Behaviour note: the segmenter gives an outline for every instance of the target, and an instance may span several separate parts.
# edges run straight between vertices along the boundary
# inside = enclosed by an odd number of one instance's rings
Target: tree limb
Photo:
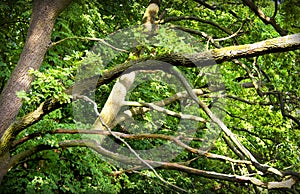
[[[252,11],[254,11],[257,16],[266,24],[271,24],[276,31],[282,36],[284,36],[288,34],[288,31],[281,28],[276,22],[274,18],[274,17],[276,14],[276,8],[273,17],[271,17],[271,18],[265,15],[261,9],[256,6],[252,0],[243,0],[244,4],[248,6]]]
[[[230,35],[232,35],[232,32],[228,29],[224,27],[223,27],[218,24],[214,22],[209,20],[205,20],[201,18],[193,16],[179,16],[177,17],[169,17],[162,20],[158,21],[159,24],[163,24],[174,21],[188,20],[192,20],[197,21],[203,23],[209,24],[225,32]]]
[[[262,187],[268,189],[278,189],[291,188],[298,181],[294,178],[289,178],[280,182],[263,182],[257,178],[246,176],[235,175],[213,172],[215,171],[206,171],[189,167],[181,164],[175,163],[154,161],[150,160],[144,160],[149,164],[154,166],[159,166],[159,168],[177,170],[186,172],[190,174],[194,174],[203,177],[222,180],[233,182],[244,183],[248,183]],[[60,148],[77,147],[88,147],[100,154],[121,162],[123,162],[127,164],[131,164],[140,166],[142,165],[141,161],[135,158],[131,158],[120,154],[110,152],[102,147],[96,142],[91,140],[67,140],[69,141],[59,142],[57,147],[52,147],[48,145],[38,145],[20,153],[12,157],[10,164],[10,166],[13,166],[20,161],[21,161],[40,151]]]
[[[300,34],[293,34],[295,35],[290,35],[250,44],[214,49],[209,52],[200,53],[197,55],[189,56],[192,58],[188,59],[174,54],[166,54],[162,56],[157,56],[153,59],[167,62],[175,66],[195,67],[195,64],[189,59],[193,59],[193,61],[201,62],[214,59],[216,63],[220,63],[231,60],[237,58],[249,57],[256,56],[278,52],[283,52],[287,51],[296,50],[300,48]],[[44,102],[34,111],[16,121],[10,126],[11,130],[9,131],[16,131],[19,132],[31,125],[35,123],[48,113],[66,104],[67,103],[60,103],[57,99],[51,98]],[[135,63],[139,64],[144,60],[149,60],[150,58],[145,59],[140,59],[136,61],[130,61],[124,64],[118,66],[113,69],[104,72],[102,76],[98,79],[98,76],[87,79],[82,82],[78,88],[80,88],[79,95],[84,91],[90,91],[89,84],[88,83],[90,80],[97,79],[97,88],[101,85],[109,82],[113,79],[116,78],[126,70],[133,67],[137,69],[142,69],[137,67]],[[67,89],[67,94],[71,94],[72,88]],[[3,140],[0,144],[0,148],[2,143],[7,144]],[[7,135],[12,136],[11,132]]]

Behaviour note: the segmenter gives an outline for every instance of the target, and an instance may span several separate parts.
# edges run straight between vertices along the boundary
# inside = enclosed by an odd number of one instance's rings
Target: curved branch
[[[211,153],[193,148],[183,143],[181,140],[198,141],[203,139],[196,138],[190,137],[192,138],[181,136],[176,137],[172,136],[163,134],[127,134],[119,132],[114,132],[113,130],[110,134],[110,132],[106,130],[85,130],[87,129],[81,130],[79,129],[77,130],[61,129],[57,129],[53,131],[49,131],[45,133],[34,133],[24,137],[14,142],[13,145],[14,148],[27,141],[36,137],[40,137],[45,135],[48,134],[92,134],[103,135],[108,136],[112,134],[126,139],[158,139],[171,141],[190,152],[196,154],[200,156],[204,156],[211,159],[215,159],[223,161],[227,161],[238,164],[251,164],[251,162],[246,160],[241,160],[233,159],[229,157]]]
[[[273,16],[272,18],[271,18],[265,15],[262,10],[255,5],[251,0],[243,0],[244,4],[245,4],[253,11],[254,11],[257,16],[266,24],[271,24],[276,31],[282,36],[284,36],[288,34],[288,31],[281,28],[276,22]],[[274,15],[276,15],[275,12]]]
[[[112,125],[113,126],[115,126],[121,122],[125,121],[126,119],[131,118],[135,115],[144,113],[150,110],[149,108],[141,107],[140,108],[136,108],[129,110],[124,111],[124,112],[119,114],[114,121]],[[188,95],[187,91],[182,91],[184,92],[179,92],[170,97],[163,100],[157,102],[153,102],[153,104],[160,107],[168,105],[178,100],[183,99],[188,97]],[[200,95],[204,94],[203,90],[199,89],[193,89],[193,91],[196,95]]]
[[[209,24],[217,28],[230,35],[233,33],[228,29],[224,27],[223,27],[218,24],[214,22],[209,20],[205,20],[201,18],[193,16],[179,16],[177,17],[169,17],[162,20],[158,21],[159,24],[163,24],[174,21],[188,20],[192,20],[197,21],[203,23]]]
[[[215,39],[215,41],[222,41],[230,39],[235,37],[239,35],[239,33],[243,27],[244,26],[244,22],[239,29],[234,33],[227,37]]]
[[[100,42],[109,47],[113,49],[114,50],[121,52],[130,53],[127,50],[121,49],[114,46],[108,43],[103,39],[90,37],[69,37],[62,39],[56,42],[52,42],[49,46],[49,48],[56,46],[56,45],[68,40],[75,39],[83,40],[96,41]]]
[[[126,101],[125,100],[124,105],[131,106],[141,107],[144,106],[149,107],[151,109],[155,110],[159,112],[165,113],[167,115],[173,116],[181,119],[192,120],[199,122],[205,123],[208,121],[204,119],[204,118],[193,115],[184,114],[180,112],[178,113],[161,107],[156,105],[153,103],[148,103],[136,102]]]
[[[211,10],[215,10],[217,7],[213,5],[209,5],[209,4],[202,0],[193,0],[196,2]]]
[[[153,166],[161,166],[158,168],[178,170],[186,172],[190,174],[193,174],[208,178],[223,180],[233,182],[244,183],[248,183],[262,187],[267,189],[271,189],[290,188],[297,183],[297,179],[293,178],[293,177],[280,182],[263,182],[256,178],[248,176],[233,175],[229,174],[219,173],[212,171],[206,171],[189,167],[181,164],[168,162],[163,162],[148,160],[144,160],[148,163]],[[134,158],[130,158],[126,156],[108,151],[99,145],[97,142],[89,140],[74,140],[70,141],[59,142],[57,147],[52,147],[48,145],[39,145],[31,148],[12,157],[10,162],[10,166],[13,166],[19,162],[38,152],[45,150],[61,148],[76,147],[87,147],[92,149],[97,152],[97,153],[127,164],[131,164],[140,166],[144,166],[139,159]],[[291,174],[290,172],[286,174]]]
[[[189,59],[174,54],[167,54],[150,59],[158,60],[169,63],[175,66],[195,67],[195,64],[190,59],[193,59],[193,61],[201,62],[210,60],[214,60],[216,63],[220,63],[237,58],[249,57],[278,52],[282,52],[299,49],[300,47],[300,34],[296,34],[283,37],[276,38],[251,44],[227,47],[216,49],[214,49],[209,52],[200,53],[196,55],[190,56]],[[34,111],[14,122],[10,127],[5,133],[11,139],[3,138],[7,140],[13,139],[16,134],[40,120],[43,116],[56,109],[67,104],[65,103],[61,103],[58,99],[50,98],[44,102]],[[107,83],[116,78],[120,75],[126,70],[133,66],[138,68],[137,64],[142,64],[139,62],[145,61],[151,58],[147,58],[134,61],[129,61],[103,73],[103,75],[98,79],[98,76],[92,77],[83,81],[83,82],[78,84],[81,91],[77,92],[80,94],[84,91],[90,91],[91,89],[87,83],[96,79],[98,80],[97,86]],[[69,88],[66,92],[67,94],[71,94],[72,88]],[[0,146],[7,143],[7,141],[1,141]],[[211,66],[211,63],[206,64]]]

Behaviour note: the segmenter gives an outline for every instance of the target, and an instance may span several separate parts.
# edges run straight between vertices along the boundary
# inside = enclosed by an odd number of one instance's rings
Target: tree
[[[0,75],[3,80],[1,87],[0,106],[0,135],[1,177],[3,191],[14,186],[20,192],[46,191],[81,192],[117,192],[141,191],[154,192],[171,191],[196,193],[203,190],[218,191],[249,191],[272,190],[299,191],[299,127],[299,92],[297,88],[299,80],[299,60],[300,36],[296,18],[292,18],[286,2],[278,5],[277,1],[261,1],[256,4],[247,0],[230,4],[218,2],[214,4],[210,1],[175,1],[171,3],[151,0],[148,6],[141,2],[118,1],[110,2],[75,2],[59,1],[34,1],[26,42],[22,45],[21,35],[16,33],[13,41],[9,35],[2,37],[8,44],[12,43],[23,49],[17,64],[11,74],[9,64],[16,62],[14,57],[6,57],[8,52],[17,55],[4,47],[1,62],[6,73]],[[3,34],[24,31],[24,27],[9,24],[15,21],[3,14],[4,27]],[[30,16],[22,13],[29,7],[14,8],[13,13],[21,20]],[[6,1],[0,8],[5,11],[13,8]],[[122,163],[118,165],[110,160],[98,158],[99,154]],[[30,171],[22,184],[21,178],[26,171]],[[156,148],[164,148],[163,155]],[[8,177],[18,177],[13,182]],[[142,22],[142,26],[132,27]],[[144,17],[140,12],[145,9]],[[17,1],[21,4],[27,1]],[[87,52],[93,44],[93,49]],[[76,163],[79,159],[85,161]]]

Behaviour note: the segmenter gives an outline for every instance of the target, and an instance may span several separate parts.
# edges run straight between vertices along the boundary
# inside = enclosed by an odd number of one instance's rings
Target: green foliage
[[[35,107],[34,104],[39,104],[43,101],[50,97],[57,99],[62,103],[66,102],[70,102],[70,97],[66,94],[65,93],[66,88],[68,88],[73,82],[68,78],[71,77],[74,72],[74,70],[69,68],[63,68],[59,67],[56,69],[51,69],[47,70],[43,73],[39,71],[30,71],[29,73],[36,78],[32,83],[32,87],[30,91],[29,91],[27,95],[22,91],[17,94],[19,97],[25,99],[28,104],[27,106],[31,106]]]
[[[122,180],[126,181],[127,177],[123,175],[117,178],[109,175],[112,171],[113,167],[110,165],[104,162],[92,151],[86,148],[74,149],[57,149],[53,151],[45,151],[31,157],[28,161],[20,163],[17,167],[8,173],[5,180],[2,184],[0,191],[0,193],[10,193],[12,190],[16,193],[32,193],[36,192],[41,193],[89,193],[118,193],[122,187],[118,182]]]
[[[192,54],[214,48],[212,41],[192,33],[193,38],[186,36],[187,32],[175,30],[173,24],[204,32],[213,38],[225,38],[243,26],[236,37],[215,42],[224,46],[252,43],[279,36],[272,26],[264,24],[251,10],[239,1],[232,2],[224,1],[204,1],[218,8],[213,11],[193,1],[181,1],[163,2],[160,10],[166,10],[164,17],[179,16],[196,16],[207,21],[206,23],[190,20],[175,21],[170,25],[158,28],[160,36],[153,36],[150,42],[148,34],[141,34],[139,30],[128,30],[127,39],[117,33],[105,40],[121,49],[128,49],[131,53],[120,53],[101,42],[90,41],[84,37],[103,38],[120,29],[135,26],[141,23],[141,19],[147,5],[145,1],[76,1],[59,16],[52,35],[52,42],[62,41],[49,49],[40,70],[27,72],[36,77],[29,92],[20,91],[16,94],[25,101],[19,116],[23,116],[36,109],[39,104],[52,97],[67,105],[48,114],[35,124],[25,129],[18,135],[17,141],[31,134],[38,134],[33,138],[11,150],[13,156],[38,145],[50,146],[53,150],[46,150],[33,155],[20,162],[5,175],[0,189],[0,193],[35,193],[176,193],[173,189],[163,183],[149,170],[143,170],[138,173],[130,173],[115,174],[123,169],[114,166],[90,149],[84,148],[57,148],[59,141],[82,139],[82,135],[52,134],[55,129],[67,129],[90,128],[84,123],[93,123],[95,116],[83,111],[78,117],[86,118],[86,122],[76,123],[72,113],[82,104],[72,104],[70,96],[64,91],[74,84],[76,73],[82,71],[86,73],[77,79],[85,79],[93,75],[98,75],[127,61],[162,55],[166,53]],[[200,99],[213,107],[213,111],[224,120],[226,126],[234,132],[239,140],[263,163],[280,169],[300,172],[299,149],[299,132],[297,124],[282,114],[282,109],[296,119],[300,120],[299,87],[299,51],[263,55],[256,58],[240,59],[246,66],[224,61],[217,69],[205,68],[179,68],[194,88],[201,88],[205,93]],[[124,125],[128,133],[151,133],[171,135],[178,135],[178,130],[193,129],[193,137],[202,141],[190,141],[188,145],[196,149],[207,150],[216,154],[237,158],[236,154],[227,146],[222,133],[211,123],[198,123],[190,121],[182,124],[180,119],[154,111],[150,111],[125,122],[112,130],[124,132]],[[0,2],[0,92],[17,63],[25,41],[31,12],[32,1],[9,1]],[[157,71],[151,74],[139,74],[127,96],[127,101],[148,102],[156,102],[167,98],[185,89],[172,73]],[[192,193],[250,193],[254,191],[253,186],[210,179],[174,170],[157,169],[158,173],[166,180]],[[182,151],[171,161],[181,163],[189,162],[189,166],[202,170],[242,175],[249,173],[246,167],[198,156],[187,151]],[[299,32],[299,11],[298,0],[290,0],[278,5],[278,12],[275,18],[279,25],[293,33]],[[128,140],[129,144],[136,150],[148,150],[162,145],[173,151],[177,151],[169,141],[145,138],[138,140]],[[181,111],[207,119],[207,115],[192,104],[192,100],[178,101],[164,107],[177,113]],[[111,82],[96,89],[95,98],[99,111],[103,106],[115,82]],[[274,1],[261,0],[254,3],[267,15],[272,17],[274,10]],[[258,91],[253,87],[244,87],[257,82],[264,95],[258,95]],[[256,176],[262,180],[278,181],[268,177]],[[142,157],[159,157],[159,153],[153,153]],[[210,91],[217,88],[221,86],[221,92]],[[135,49],[129,46],[135,40]],[[192,135],[188,132],[179,134],[187,136]],[[299,185],[295,185],[295,191],[299,191]],[[269,191],[275,193],[283,193],[280,191]],[[135,51],[141,51],[137,57]],[[211,25],[210,21],[219,25]],[[126,147],[122,145],[119,151]],[[221,75],[216,73],[220,69]],[[89,108],[94,109],[90,103]],[[251,79],[249,72],[253,75]]]
[[[16,65],[18,61],[20,55],[25,41],[28,28],[29,20],[31,13],[31,8],[32,4],[31,1],[23,0],[14,2],[10,1],[1,1],[0,4],[0,41],[2,42],[0,46],[0,92],[3,88],[11,73],[13,69]]]

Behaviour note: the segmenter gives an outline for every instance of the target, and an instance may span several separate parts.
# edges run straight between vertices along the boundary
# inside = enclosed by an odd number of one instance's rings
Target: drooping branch
[[[175,163],[158,162],[160,163],[158,164],[162,164],[161,168],[168,169],[173,169],[183,171],[191,174],[195,174],[203,177],[215,179],[224,180],[232,182],[244,183],[248,183],[268,189],[274,189],[287,188],[289,189],[298,182],[295,178],[290,178],[286,180],[279,182],[262,182],[262,181],[258,179],[253,177],[236,175],[219,173],[210,171],[206,171],[189,167]]]
[[[144,160],[149,164],[153,166],[158,166],[163,169],[170,169],[182,171],[190,174],[194,174],[203,177],[233,182],[244,183],[248,183],[259,186],[263,188],[270,189],[285,189],[283,188],[289,189],[298,182],[293,176],[287,179],[279,182],[264,182],[256,178],[249,176],[232,175],[232,174],[219,173],[212,171],[207,171],[194,168],[186,166],[181,164],[168,162],[163,162],[148,160]],[[38,145],[20,153],[12,157],[10,164],[10,166],[14,166],[16,164],[20,161],[24,160],[34,154],[41,151],[46,150],[61,148],[76,147],[87,147],[92,149],[97,152],[97,153],[115,160],[125,163],[140,166],[144,166],[139,159],[133,158],[125,156],[121,154],[111,152],[102,147],[97,142],[90,140],[69,140],[67,141],[59,142],[57,146],[52,147],[49,145]]]
[[[174,21],[188,20],[192,20],[207,24],[209,24],[225,32],[230,35],[233,33],[228,29],[214,22],[209,20],[205,20],[201,18],[193,16],[179,16],[177,17],[169,17],[162,20],[158,21],[159,24],[163,24]]]
[[[196,2],[211,10],[215,10],[217,7],[213,5],[211,5],[207,3],[203,0],[193,0]]]
[[[99,38],[85,37],[69,37],[62,39],[56,42],[52,42],[49,46],[49,48],[53,47],[63,42],[68,40],[75,39],[90,41],[95,41],[100,42],[105,45],[111,48],[116,51],[128,53],[128,51],[123,49],[118,48],[108,43],[103,39]]]
[[[227,47],[216,49],[211,50],[210,52],[200,53],[197,55],[191,56],[191,58],[187,59],[184,57],[173,54],[166,54],[162,56],[158,56],[152,59],[167,62],[175,66],[179,66],[194,67],[195,65],[190,59],[198,61],[212,60],[214,59],[216,63],[220,63],[231,60],[237,58],[249,57],[278,52],[283,52],[300,49],[300,34],[295,34],[282,37],[276,38],[251,44]],[[65,105],[65,103],[61,103],[55,98],[46,100],[46,102],[41,104],[38,109],[21,118],[21,119],[17,121],[11,126],[11,130],[20,132],[27,127],[33,124],[39,120],[45,115],[50,112],[56,109]],[[126,70],[135,66],[144,60],[145,61],[151,58],[145,58],[134,61],[130,61],[105,72],[103,74],[100,78],[94,77],[85,80],[80,84],[80,88],[79,95],[85,91],[89,91],[92,89],[87,86],[90,86],[89,81],[98,78],[97,87],[103,84],[107,83],[116,78],[120,75]],[[71,94],[72,88],[67,89],[67,94]]]
[[[276,16],[276,9],[273,16],[273,17],[270,17],[266,16],[262,10],[256,6],[252,0],[243,0],[244,4],[248,6],[252,11],[254,11],[257,16],[266,24],[271,24],[276,31],[282,36],[284,36],[288,34],[288,31],[285,30],[280,27],[276,22],[274,18],[275,14]],[[277,7],[276,8],[277,10]]]

